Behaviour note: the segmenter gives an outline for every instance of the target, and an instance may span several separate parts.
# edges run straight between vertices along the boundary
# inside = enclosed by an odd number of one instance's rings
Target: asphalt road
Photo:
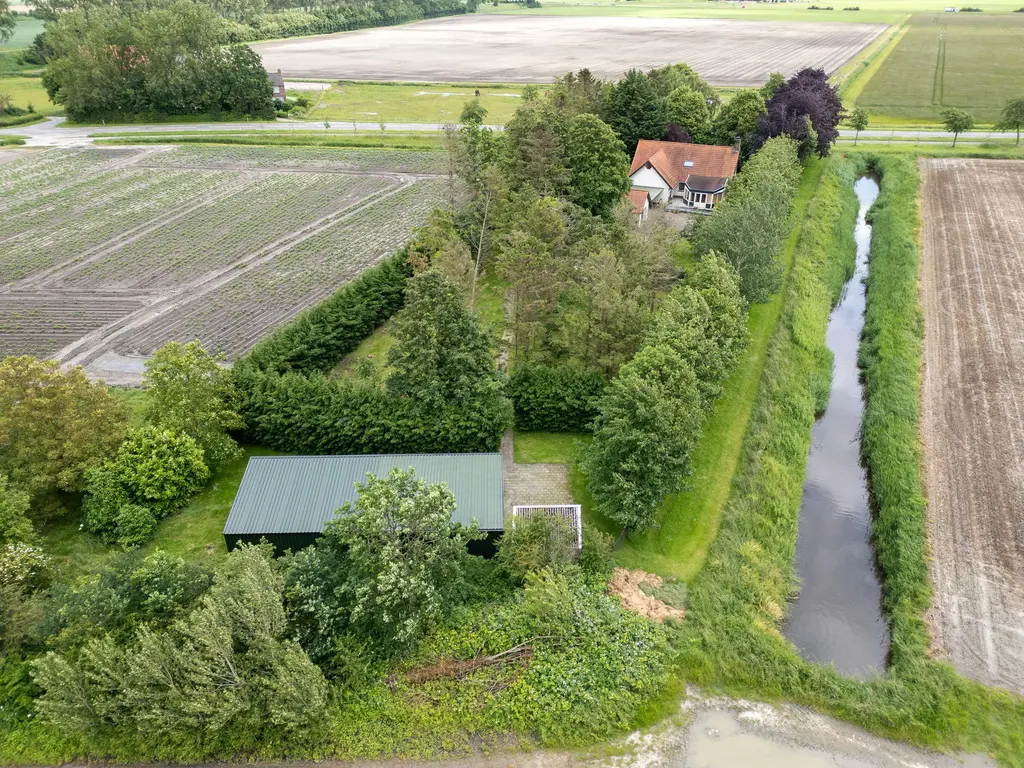
[[[260,131],[318,131],[338,135],[355,132],[380,132],[380,124],[376,122],[357,123],[338,121],[331,121],[329,130],[321,123],[309,121],[285,121],[233,123],[187,123],[77,127],[64,127],[65,118],[57,117],[31,126],[19,126],[0,130],[0,135],[16,135],[26,137],[26,146],[76,147],[91,144],[94,136],[124,133],[230,131],[250,133]],[[953,134],[944,131],[910,130],[870,130],[860,131],[860,141],[866,143],[885,142],[893,138],[906,139],[944,139],[952,142]],[[387,123],[384,130],[396,132],[430,132],[443,130],[444,125],[432,123]],[[997,139],[1014,139],[1016,133],[974,131],[960,135],[958,143],[974,143]],[[853,139],[855,131],[841,130],[839,135],[845,139]],[[170,137],[167,143],[174,143]],[[500,129],[500,125],[490,127]]]

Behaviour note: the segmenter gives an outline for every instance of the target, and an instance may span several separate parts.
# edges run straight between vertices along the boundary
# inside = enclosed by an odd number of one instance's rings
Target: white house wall
[[[633,187],[644,189],[650,193],[651,199],[655,202],[665,202],[669,199],[670,187],[653,168],[642,167],[632,174],[631,179]]]

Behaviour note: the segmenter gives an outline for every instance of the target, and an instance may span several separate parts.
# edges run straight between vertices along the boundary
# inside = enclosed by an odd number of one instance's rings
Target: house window
[[[685,188],[685,182],[679,182],[677,186],[678,190],[678,191],[683,192]]]
[[[694,205],[699,204],[705,203],[707,198],[707,194],[702,192],[692,192],[691,195],[691,201]]]

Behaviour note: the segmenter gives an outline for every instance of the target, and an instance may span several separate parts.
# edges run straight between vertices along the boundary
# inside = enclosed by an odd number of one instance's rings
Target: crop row
[[[270,170],[378,171],[409,173],[446,173],[448,168],[447,154],[439,151],[404,150],[394,149],[342,149],[286,147],[266,147],[183,145],[172,151],[158,153],[145,159],[145,164],[166,167],[193,167],[235,169]]]
[[[113,162],[129,160],[141,153],[137,150],[111,152],[105,149],[83,150],[54,150],[26,153],[15,160],[0,167],[0,213],[25,204],[42,196],[52,194],[59,189],[79,184],[83,179],[108,169]]]
[[[201,198],[238,183],[241,174],[222,172],[157,171],[146,169],[125,169],[106,173],[13,208],[0,218],[0,279],[9,282],[63,263],[80,256],[86,251],[123,237],[135,228],[174,213]]]
[[[226,267],[246,256],[257,252],[298,229],[389,188],[395,182],[383,176],[349,176],[338,174],[271,174],[251,177],[246,185],[128,243],[102,259],[62,274],[59,281],[62,286],[78,288],[170,290],[192,281],[209,271]]]
[[[81,296],[4,293],[0,295],[0,358],[9,355],[30,354],[42,357],[50,356],[66,345],[99,328],[126,316],[140,307],[140,302],[131,299],[99,295]]]
[[[243,273],[235,280],[156,319],[133,336],[121,340],[116,350],[123,353],[150,353],[166,341],[199,338],[207,348],[222,351],[231,356],[243,354],[274,327],[290,319],[307,307],[321,300],[364,270],[405,243],[412,229],[423,224],[430,210],[442,202],[447,191],[447,181],[429,180],[410,185],[309,238],[265,264]]]

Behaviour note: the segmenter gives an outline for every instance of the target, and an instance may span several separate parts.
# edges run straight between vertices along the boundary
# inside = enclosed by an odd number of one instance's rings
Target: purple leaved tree
[[[767,113],[762,116],[752,141],[754,149],[758,149],[770,138],[781,135],[789,136],[800,144],[801,160],[815,150],[821,158],[826,156],[839,135],[837,126],[844,117],[841,100],[835,89],[829,84],[824,70],[807,68],[802,70],[785,82],[767,103]]]

